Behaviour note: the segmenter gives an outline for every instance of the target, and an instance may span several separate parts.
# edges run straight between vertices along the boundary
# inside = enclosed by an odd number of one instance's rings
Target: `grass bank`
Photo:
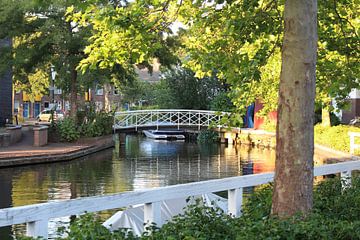
[[[348,133],[351,132],[360,132],[360,128],[358,127],[351,126],[345,125],[341,125],[330,127],[324,127],[319,124],[315,126],[314,131],[314,135],[315,143],[323,145],[333,149],[349,153],[350,151],[350,139]]]

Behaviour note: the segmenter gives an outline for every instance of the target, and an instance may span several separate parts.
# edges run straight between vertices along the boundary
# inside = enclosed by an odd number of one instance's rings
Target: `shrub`
[[[235,107],[231,100],[231,98],[229,97],[227,92],[220,92],[219,94],[214,97],[210,104],[210,110],[214,111],[231,112],[235,109]]]
[[[218,142],[219,137],[217,132],[207,129],[208,130],[204,130],[200,131],[199,136],[198,134],[197,141],[200,143],[213,143]]]
[[[90,119],[90,118],[83,122],[81,126],[80,125],[81,133],[82,135],[88,137],[96,137],[104,135],[111,134],[112,130],[113,121],[114,117],[113,118],[113,113],[107,113],[102,111],[97,113],[96,113],[93,118]]]
[[[60,136],[62,142],[63,141],[72,142],[77,140],[80,136],[80,134],[77,128],[75,121],[71,118],[65,118],[64,120],[60,121],[56,124],[56,128]]]
[[[188,206],[184,214],[174,217],[172,221],[165,224],[159,229],[155,229],[150,237],[143,236],[143,239],[186,239],[190,240],[194,239],[211,239],[215,240],[222,239],[224,240],[229,239],[235,239],[237,234],[233,226],[234,219],[224,213],[221,209],[204,206],[197,199],[197,204]]]
[[[102,225],[100,219],[96,215],[92,214],[86,214],[78,218],[71,224],[69,229],[65,231],[65,228],[58,229],[59,235],[64,235],[66,232],[67,237],[61,239],[71,240],[90,239],[102,240],[115,239],[121,240],[124,239],[132,240],[133,239],[139,239],[133,235],[132,232],[125,229],[120,229],[122,230],[112,232],[110,231]]]

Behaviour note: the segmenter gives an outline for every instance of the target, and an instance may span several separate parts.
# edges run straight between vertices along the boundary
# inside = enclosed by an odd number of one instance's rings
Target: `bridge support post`
[[[221,144],[226,143],[227,143],[225,136],[225,133],[223,132],[219,132],[220,139],[220,143],[223,143]]]
[[[220,137],[220,143],[228,143],[229,145],[233,145],[235,142],[236,134],[231,132],[221,132],[219,133]]]

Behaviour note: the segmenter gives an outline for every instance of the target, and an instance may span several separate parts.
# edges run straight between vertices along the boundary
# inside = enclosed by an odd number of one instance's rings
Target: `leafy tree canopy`
[[[256,99],[262,100],[265,104],[264,113],[275,110],[277,105],[277,91],[280,72],[280,51],[283,29],[282,25],[284,2],[267,0],[261,1],[233,1],[220,4],[198,3],[198,5],[191,3],[186,4],[181,12],[182,20],[189,28],[182,35],[183,47],[188,54],[185,64],[196,72],[197,76],[211,75],[215,72],[219,78],[224,79],[231,85],[234,103],[241,109],[248,105]],[[358,35],[359,29],[359,11],[360,7],[355,0],[343,0],[339,1],[319,1],[319,48],[317,76],[317,102],[321,104],[328,104],[330,99],[334,98],[341,104],[352,88],[359,87],[359,39]]]

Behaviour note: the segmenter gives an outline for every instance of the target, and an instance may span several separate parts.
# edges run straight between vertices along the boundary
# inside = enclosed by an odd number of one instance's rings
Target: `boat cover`
[[[204,194],[200,196],[193,197],[187,200],[186,198],[178,199],[167,200],[161,202],[161,223],[156,226],[160,226],[170,220],[174,216],[184,213],[184,208],[189,205],[194,204],[196,200],[194,199],[202,197],[202,201],[205,206],[218,207],[226,212],[227,210],[227,199],[220,197],[217,195],[211,193],[209,194]],[[112,231],[116,230],[120,228],[125,228],[130,229],[138,236],[142,234],[144,230],[144,204],[131,206],[123,211],[119,211],[103,223],[105,227]]]

